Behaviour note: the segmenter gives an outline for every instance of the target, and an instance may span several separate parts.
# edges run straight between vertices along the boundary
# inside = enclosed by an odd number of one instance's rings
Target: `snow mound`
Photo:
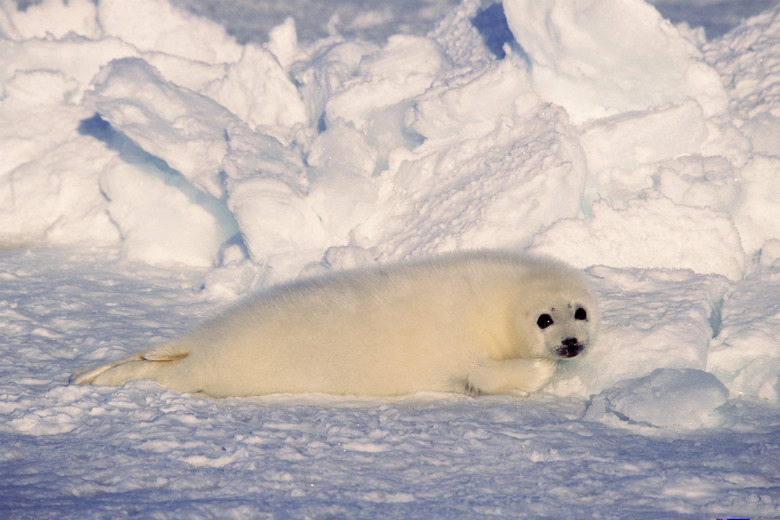
[[[603,421],[617,426],[624,422],[630,424],[647,425],[661,427],[679,427],[689,429],[718,426],[720,418],[716,409],[727,402],[729,393],[725,386],[712,374],[700,370],[688,369],[657,369],[645,377],[621,381],[608,390],[594,396],[585,415],[586,419]]]

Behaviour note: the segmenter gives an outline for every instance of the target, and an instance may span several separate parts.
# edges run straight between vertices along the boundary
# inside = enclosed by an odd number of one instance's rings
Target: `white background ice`
[[[657,2],[658,10],[638,0],[462,2],[253,2],[85,0],[26,2],[0,1],[0,516],[11,518],[159,517],[356,518],[638,518],[777,517],[780,507],[780,46],[780,7],[773,1]],[[214,400],[181,395],[144,381],[113,389],[67,386],[70,372],[174,336],[244,295],[281,281],[326,271],[474,247],[503,247],[553,255],[585,269],[601,301],[602,334],[588,355],[561,365],[550,386],[527,399],[426,394],[388,400],[311,395]]]

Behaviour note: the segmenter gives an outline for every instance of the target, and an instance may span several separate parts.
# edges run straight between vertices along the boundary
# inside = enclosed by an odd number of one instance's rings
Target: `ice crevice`
[[[708,320],[710,326],[712,330],[712,338],[715,339],[719,336],[722,326],[722,312],[725,296],[722,294],[711,301],[711,311]]]
[[[209,194],[198,188],[177,170],[171,167],[165,160],[146,151],[126,135],[112,127],[110,123],[102,118],[98,112],[92,117],[81,121],[78,130],[80,134],[93,137],[105,143],[109,149],[117,152],[120,158],[130,164],[143,164],[147,163],[163,174],[162,178],[167,185],[175,187],[185,194],[192,203],[203,207],[218,218],[233,218],[220,199]],[[224,215],[216,215],[221,207]]]
[[[100,174],[100,189],[108,204],[107,212],[111,221],[125,241],[135,242],[156,236],[156,243],[150,256],[138,259],[165,264],[167,255],[178,255],[181,246],[185,248],[191,241],[177,242],[175,235],[182,231],[189,237],[194,231],[186,232],[187,215],[197,215],[207,226],[204,237],[212,241],[211,252],[205,255],[195,250],[191,251],[191,259],[205,266],[217,265],[218,253],[224,244],[234,242],[239,234],[239,227],[233,215],[222,201],[200,189],[163,159],[148,152],[122,132],[116,129],[97,112],[91,117],[81,120],[78,127],[79,134],[92,137],[104,143],[108,149],[117,153],[117,158],[122,164],[115,162]],[[168,221],[180,221],[179,229],[174,233],[166,232],[167,225],[161,225],[148,211],[157,213]],[[127,186],[139,182],[146,187],[128,196]],[[150,200],[161,200],[162,206],[146,204]],[[145,206],[148,218],[134,214],[139,210],[143,213]],[[158,231],[148,235],[156,227]]]

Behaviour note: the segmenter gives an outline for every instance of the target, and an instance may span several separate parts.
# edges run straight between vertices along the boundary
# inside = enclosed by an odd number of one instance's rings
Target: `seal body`
[[[425,391],[459,392],[471,394],[526,393],[543,386],[553,374],[556,360],[575,357],[586,350],[596,334],[597,314],[592,295],[581,273],[555,260],[494,251],[446,254],[426,260],[353,270],[278,286],[244,301],[190,333],[118,361],[76,373],[70,379],[75,384],[120,385],[133,379],[150,379],[175,390],[221,397],[313,392],[373,396],[393,396]]]

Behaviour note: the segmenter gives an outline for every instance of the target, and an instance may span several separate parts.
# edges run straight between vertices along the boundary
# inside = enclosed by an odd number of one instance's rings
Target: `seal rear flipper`
[[[153,379],[156,372],[164,365],[187,357],[188,352],[171,344],[163,344],[146,351],[141,352],[120,360],[95,367],[91,367],[72,373],[68,383],[80,385],[119,386],[131,380],[142,379]]]

